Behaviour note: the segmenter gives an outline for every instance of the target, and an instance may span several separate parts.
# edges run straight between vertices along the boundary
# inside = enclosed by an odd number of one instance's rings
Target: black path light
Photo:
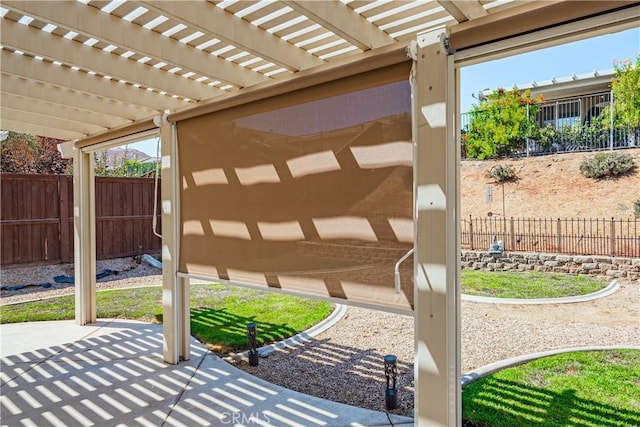
[[[255,322],[247,324],[247,333],[249,349],[249,366],[258,366],[258,362],[257,339],[257,326]]]
[[[398,406],[396,385],[397,375],[397,357],[394,355],[385,355],[384,358],[384,366],[386,381],[385,401],[386,409],[396,409]]]

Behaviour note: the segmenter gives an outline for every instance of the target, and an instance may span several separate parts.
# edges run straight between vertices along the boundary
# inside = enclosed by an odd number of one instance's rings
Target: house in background
[[[592,72],[545,80],[513,85],[511,88],[522,92],[529,90],[533,99],[543,99],[542,103],[537,105],[537,111],[532,119],[539,131],[527,141],[526,152],[511,154],[518,155],[529,155],[556,152],[585,151],[636,147],[640,138],[640,129],[615,126],[612,108],[615,102],[610,84],[615,74],[614,68],[602,71],[596,70]],[[473,112],[462,113],[461,124],[463,131],[468,128],[472,120]],[[496,89],[486,89],[478,93],[478,98],[481,102],[487,100],[489,95]]]
[[[615,74],[615,70],[609,69],[602,71],[594,70],[593,72],[557,78],[514,85],[514,88],[522,91],[530,90],[533,99],[537,99],[540,95],[544,100],[537,117],[537,121],[540,126],[550,125],[557,129],[578,124],[589,124],[602,113],[607,106],[611,104],[611,80]],[[486,97],[491,91],[483,91],[480,95]]]

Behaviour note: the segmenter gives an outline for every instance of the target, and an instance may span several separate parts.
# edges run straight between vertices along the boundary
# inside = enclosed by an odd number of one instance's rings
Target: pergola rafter
[[[190,104],[184,100],[134,87],[132,85],[91,75],[81,71],[39,60],[2,49],[0,56],[3,74],[11,75],[28,79],[33,81],[45,83],[109,99],[118,100],[127,104],[144,106],[155,111],[161,111],[165,108],[176,108]]]
[[[474,19],[487,15],[489,13],[482,6],[481,2],[477,0],[467,0],[463,1],[457,0],[439,0],[437,1],[458,23]]]
[[[64,7],[53,7],[47,2],[15,2],[7,1],[2,4],[12,10],[63,27],[96,39],[148,57],[156,62],[166,62],[169,68],[176,66],[183,70],[227,82],[239,87],[248,86],[269,80],[265,76],[180,42],[172,38],[104,12],[94,7],[76,2]],[[202,92],[202,96],[194,98],[198,100],[221,94],[206,85],[198,83]],[[180,75],[168,74],[173,76],[172,85],[177,84]]]
[[[5,74],[0,77],[0,86],[2,95],[14,95],[36,100],[45,101],[51,104],[68,106],[84,111],[89,111],[116,119],[122,122],[141,119],[152,115],[155,111],[149,108],[121,102],[73,90]],[[91,104],[90,110],[86,107]]]
[[[308,2],[282,1],[293,9],[306,16],[314,22],[322,26],[324,29],[332,32],[363,51],[365,51],[393,43],[394,39],[361,16],[352,9],[340,2]]]
[[[88,130],[98,131],[102,128],[108,128],[117,126],[123,124],[126,120],[92,111],[71,107],[66,104],[58,102],[54,103],[44,101],[38,98],[20,96],[1,91],[0,105],[5,108],[11,109],[44,116],[59,120],[66,120],[70,117],[74,118],[73,122],[84,125]],[[57,112],[52,114],[53,109]]]
[[[36,123],[40,126],[53,126],[64,131],[74,132],[78,130],[83,133],[90,134],[100,130],[100,126],[72,119],[73,115],[69,115],[64,117],[56,117],[50,114],[40,114],[33,109],[23,110],[16,108],[16,104],[12,102],[11,107],[2,105],[3,111],[3,119],[19,121],[25,121],[28,123]]]
[[[209,38],[216,38],[240,49],[292,71],[296,71],[324,64],[322,60],[254,25],[249,22],[221,9],[210,3],[205,6],[205,13],[195,9],[185,8],[178,2],[165,2],[141,1],[137,3],[156,13],[184,23],[193,30],[200,31]],[[210,25],[213,21],[217,25]]]

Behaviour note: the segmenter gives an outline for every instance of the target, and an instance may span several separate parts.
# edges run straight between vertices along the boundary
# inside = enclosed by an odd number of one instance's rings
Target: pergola
[[[63,139],[62,153],[74,159],[76,319],[80,325],[95,322],[95,223],[92,154],[98,150],[159,135],[162,143],[162,193],[164,357],[169,364],[189,358],[189,274],[180,263],[181,223],[180,145],[188,130],[176,129],[176,125],[198,116],[240,108],[250,103],[409,62],[413,65],[407,79],[412,81],[413,205],[413,291],[405,305],[390,305],[385,309],[414,315],[416,328],[415,419],[417,425],[460,425],[459,233],[458,70],[462,66],[638,26],[640,1],[511,1],[507,0],[325,1],[98,1],[4,1],[0,2],[2,71],[0,128]],[[366,301],[346,301],[367,306]],[[330,294],[328,300],[341,300]]]

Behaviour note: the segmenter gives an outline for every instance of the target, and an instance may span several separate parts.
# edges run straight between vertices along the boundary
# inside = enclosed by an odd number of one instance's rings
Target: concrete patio
[[[413,425],[412,419],[335,403],[282,388],[252,376],[230,365],[192,339],[192,358],[177,365],[165,364],[162,360],[162,325],[115,319],[103,319],[89,326],[79,326],[71,321],[58,321],[1,325],[1,411],[0,422],[1,426],[229,426],[404,426]]]

